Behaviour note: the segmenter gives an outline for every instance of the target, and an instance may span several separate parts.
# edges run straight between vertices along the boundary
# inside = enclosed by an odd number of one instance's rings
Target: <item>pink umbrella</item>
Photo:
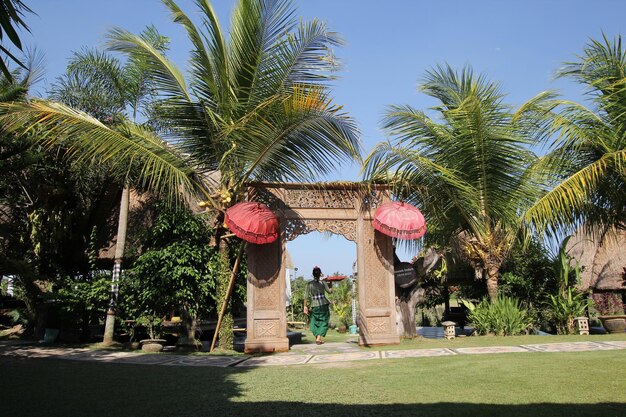
[[[426,233],[426,223],[423,215],[417,208],[410,204],[403,202],[396,201],[386,203],[378,207],[374,215],[373,226],[375,229],[389,236],[408,240],[419,239]]]
[[[225,221],[228,228],[238,237],[248,242],[256,244],[265,244],[273,242],[278,238],[279,224],[278,219],[274,213],[264,204],[256,202],[240,202],[231,207],[226,210]]]

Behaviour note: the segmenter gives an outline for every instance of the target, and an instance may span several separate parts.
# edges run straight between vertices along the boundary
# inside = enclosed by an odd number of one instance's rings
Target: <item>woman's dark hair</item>
[[[321,275],[321,271],[320,267],[316,266],[313,268],[312,275],[315,277],[320,277]]]

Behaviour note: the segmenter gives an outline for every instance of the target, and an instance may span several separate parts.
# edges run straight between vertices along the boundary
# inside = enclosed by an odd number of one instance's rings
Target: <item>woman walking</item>
[[[310,328],[313,334],[316,338],[316,343],[319,345],[324,343],[323,339],[326,335],[328,329],[330,316],[329,305],[330,303],[324,294],[332,292],[329,286],[326,282],[319,282],[322,274],[320,267],[314,266],[312,273],[314,279],[307,284],[305,292],[303,312],[310,316]],[[307,304],[310,301],[311,310],[308,309]]]

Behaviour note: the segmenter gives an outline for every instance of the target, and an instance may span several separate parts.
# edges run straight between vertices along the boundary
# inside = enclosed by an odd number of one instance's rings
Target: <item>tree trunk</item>
[[[424,291],[419,284],[416,284],[410,288],[404,289],[396,286],[396,312],[398,333],[401,338],[414,338],[416,335],[416,328],[415,317],[416,305],[422,298],[423,300]]]
[[[493,302],[497,299],[498,295],[498,288],[499,270],[499,266],[493,265],[487,266],[487,288],[489,297],[491,302]]]
[[[227,295],[229,289],[230,277],[231,273],[230,269],[229,249],[225,239],[219,239],[219,246],[220,268],[217,292],[219,301],[218,300],[217,311],[224,311],[220,321],[220,326],[215,330],[218,332],[219,346],[221,350],[233,350],[234,346],[233,326],[234,322],[230,305],[230,299]]]
[[[116,244],[115,258],[112,276],[110,300],[107,312],[104,333],[103,344],[108,345],[113,344],[114,327],[117,305],[119,284],[119,279],[121,274],[122,262],[126,240],[127,225],[128,221],[129,201],[130,190],[126,186],[122,192]]]

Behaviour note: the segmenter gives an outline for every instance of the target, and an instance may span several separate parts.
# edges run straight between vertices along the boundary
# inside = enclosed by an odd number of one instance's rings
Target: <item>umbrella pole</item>
[[[217,323],[213,339],[211,344],[210,351],[211,352],[213,351],[221,325],[221,324],[229,299],[233,287],[236,274],[237,274],[243,249],[245,245],[245,241],[242,241],[236,259],[230,279],[226,294],[225,293],[223,304],[219,314]]]

